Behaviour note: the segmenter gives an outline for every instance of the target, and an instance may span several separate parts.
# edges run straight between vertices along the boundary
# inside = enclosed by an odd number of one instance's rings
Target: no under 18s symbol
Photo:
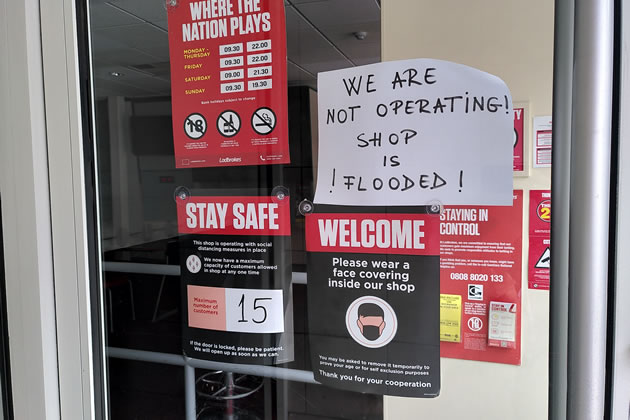
[[[478,317],[472,317],[468,320],[467,324],[470,330],[475,331],[475,332],[481,330],[483,326],[483,321]]]
[[[205,119],[200,113],[194,113],[189,115],[186,119],[184,123],[184,130],[187,136],[192,139],[195,140],[199,139],[204,136],[207,130],[207,123]]]

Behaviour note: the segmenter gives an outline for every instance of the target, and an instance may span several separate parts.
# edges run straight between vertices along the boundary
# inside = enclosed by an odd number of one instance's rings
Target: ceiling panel
[[[335,28],[322,28],[322,31],[326,34],[329,39],[335,43],[339,49],[357,65],[379,62],[381,58],[381,53],[380,32],[368,32],[368,36],[363,40],[359,40],[352,34],[343,31],[343,28],[333,27]]]
[[[322,32],[324,36],[334,44],[357,65],[379,62],[381,54],[380,47],[380,9],[373,0],[346,0],[340,1],[326,0],[315,2],[303,3],[295,6],[308,20]],[[366,32],[366,38],[362,40],[357,39],[354,34],[357,32]],[[330,13],[331,8],[335,8],[335,13]]]
[[[106,28],[98,29],[93,31],[96,37],[115,42],[164,60],[169,60],[168,43],[168,36],[166,32],[149,24],[140,24],[138,25],[130,25],[112,28]]]
[[[152,96],[157,94],[149,90],[136,87],[130,84],[120,83],[112,80],[96,78],[94,80],[95,88],[101,92],[108,92],[107,95],[124,96]]]
[[[287,38],[287,52],[289,59],[313,74],[324,71],[352,66],[353,65],[310,25],[309,26],[291,6],[286,9],[287,21],[287,33],[290,34]]]
[[[288,0],[288,3],[296,5],[295,4],[313,3],[322,2],[326,2],[329,0]]]
[[[371,57],[369,56],[365,56],[363,55],[359,57],[353,56],[354,63],[358,66],[372,64],[381,62],[380,47],[380,43],[374,46],[374,48],[379,50],[379,53]],[[350,52],[350,55],[352,55],[352,52]]]
[[[380,31],[376,30],[367,30],[368,34],[366,38],[362,40],[358,40],[354,35],[343,31],[343,27],[328,27],[322,29],[329,39],[334,42],[343,53],[347,56],[357,65],[379,62],[381,58],[381,50]]]
[[[108,4],[104,3],[105,4],[92,4],[90,8],[91,26],[94,29],[119,26],[142,23],[142,21],[129,14],[112,7]]]
[[[166,0],[109,0],[108,3],[126,11],[140,18],[150,22],[165,21],[167,20],[166,4]]]
[[[133,86],[137,88],[148,90],[156,94],[161,95],[170,95],[170,82],[166,81],[153,77],[145,77],[134,80],[123,80],[122,82]]]
[[[295,4],[295,8],[305,15],[314,25],[318,27],[340,25],[346,25],[348,29],[351,34],[354,30],[353,26],[364,22],[369,22],[380,21],[380,10],[376,4],[371,0],[327,0],[321,1]],[[332,9],[335,13],[330,13]]]
[[[131,65],[136,65],[162,61],[160,58],[147,54],[135,49],[98,37],[93,37],[93,48],[94,60],[105,63],[118,65],[124,67]]]
[[[289,83],[289,85],[296,86],[309,86],[316,89],[316,77],[307,72],[306,72],[291,62],[289,61],[287,64],[287,72]]]
[[[122,82],[130,80],[134,81],[139,79],[143,79],[151,76],[152,75],[135,70],[131,68],[117,65],[103,64],[100,63],[95,65],[93,73],[95,77],[106,79],[113,77],[110,73],[115,72],[124,74],[118,79],[116,78],[112,80],[117,80]]]
[[[102,90],[105,87],[110,87],[114,86],[118,89],[129,87],[137,88],[136,94],[143,96],[149,93],[153,94],[166,95],[170,94],[170,81],[162,78],[154,77],[150,74],[146,72],[137,71],[131,68],[117,65],[112,65],[100,62],[94,62],[94,77],[100,82],[96,85]],[[119,74],[119,76],[113,76],[114,72]],[[136,96],[130,94],[124,96]]]
[[[168,31],[168,21],[166,20],[162,21],[158,21],[154,22],[155,25],[167,31]]]

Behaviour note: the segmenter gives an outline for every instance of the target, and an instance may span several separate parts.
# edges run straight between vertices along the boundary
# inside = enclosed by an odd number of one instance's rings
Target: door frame
[[[106,389],[104,331],[101,324],[93,323],[92,315],[103,309],[99,290],[95,296],[90,289],[90,279],[102,284],[100,276],[98,226],[93,236],[96,210],[96,167],[85,167],[84,155],[93,151],[93,126],[90,98],[84,97],[91,84],[89,70],[79,67],[80,35],[89,34],[89,28],[79,27],[86,19],[85,1],[65,0],[0,0],[0,105],[0,190],[2,207],[9,341],[14,417],[20,419],[107,418],[107,405],[102,386]],[[618,373],[630,366],[627,356],[615,358],[613,410],[627,416],[630,379]],[[593,306],[601,326],[586,331],[569,331],[569,340],[576,344],[592,342],[606,327],[602,312],[602,295],[599,299]],[[569,377],[573,365],[602,354],[601,345],[590,352],[573,345],[569,355]],[[589,214],[600,209],[593,199],[570,203],[576,219],[589,221]],[[618,281],[617,286],[617,319],[627,319],[630,308],[619,299],[630,294],[630,285]],[[620,322],[615,333],[617,355],[630,345],[630,333]],[[628,200],[629,176],[620,165],[619,190],[619,208]],[[622,115],[628,112],[628,95],[623,95],[630,76],[627,66],[623,66],[621,76]],[[582,286],[581,292],[586,292],[591,278],[586,270],[581,274],[575,266],[574,276]],[[621,256],[630,245],[630,240],[619,234],[616,252]],[[627,270],[626,259],[620,257],[616,268],[620,281]],[[599,411],[599,400],[587,406],[580,405],[585,413]],[[597,0],[574,0],[578,9],[594,5]],[[569,389],[569,399],[585,394],[588,390],[578,387],[573,391]],[[594,18],[574,22],[579,29],[593,23]],[[588,321],[569,311],[569,317],[581,324]],[[620,162],[630,153],[621,142]],[[620,210],[618,232],[623,233],[625,226]],[[598,270],[603,270],[602,262],[608,256],[598,255]],[[627,129],[622,118],[621,139]],[[587,124],[589,118],[578,118],[579,123]],[[577,256],[581,251],[576,247],[570,253]],[[630,16],[624,8],[623,23]],[[623,45],[630,39],[623,31]],[[601,241],[601,232],[591,232]],[[599,368],[597,383],[602,382]]]
[[[14,416],[19,419],[95,419],[96,384],[102,379],[95,376],[102,363],[95,361],[94,355],[89,257],[91,248],[89,237],[84,160],[84,123],[81,119],[80,75],[78,61],[76,5],[74,1],[0,0],[0,92],[0,138],[0,193],[2,197],[3,229],[7,291],[7,309]]]

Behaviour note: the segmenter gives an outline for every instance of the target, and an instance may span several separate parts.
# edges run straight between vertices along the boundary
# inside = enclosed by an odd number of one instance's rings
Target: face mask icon
[[[364,303],[359,306],[357,324],[363,336],[368,340],[373,341],[378,339],[381,335],[386,325],[384,318],[384,312],[382,308],[376,304],[372,303]]]
[[[398,322],[396,314],[388,302],[376,296],[360,296],[351,303],[346,310],[345,325],[350,337],[358,344],[364,347],[371,348],[380,348],[389,344],[395,338],[398,327]]]

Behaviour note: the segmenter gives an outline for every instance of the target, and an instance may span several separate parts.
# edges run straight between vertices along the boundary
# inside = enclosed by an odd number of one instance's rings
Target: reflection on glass
[[[377,2],[362,0],[307,2],[285,2],[287,47],[288,103],[290,164],[278,165],[177,169],[174,153],[167,12],[163,1],[137,0],[90,1],[92,56],[96,121],[96,154],[98,163],[100,220],[103,257],[103,299],[107,344],[109,348],[108,375],[110,412],[113,419],[165,419],[186,418],[186,393],[196,396],[196,416],[200,419],[234,418],[255,419],[382,419],[382,397],[336,390],[312,383],[306,314],[307,286],[304,282],[306,267],[303,213],[298,211],[298,203],[313,198],[317,143],[317,106],[316,79],[319,72],[380,61],[380,7]],[[175,189],[183,185],[191,192],[208,190],[225,192],[247,188],[268,192],[278,185],[289,190],[291,215],[291,263],[294,281],[292,288],[295,360],[280,366],[290,370],[286,377],[278,374],[260,375],[223,369],[195,368],[195,387],[186,386],[184,367],[173,363],[182,359],[182,307],[176,197]],[[266,45],[250,46],[265,54]],[[133,351],[146,351],[144,359]],[[225,77],[240,77],[232,72]]]

